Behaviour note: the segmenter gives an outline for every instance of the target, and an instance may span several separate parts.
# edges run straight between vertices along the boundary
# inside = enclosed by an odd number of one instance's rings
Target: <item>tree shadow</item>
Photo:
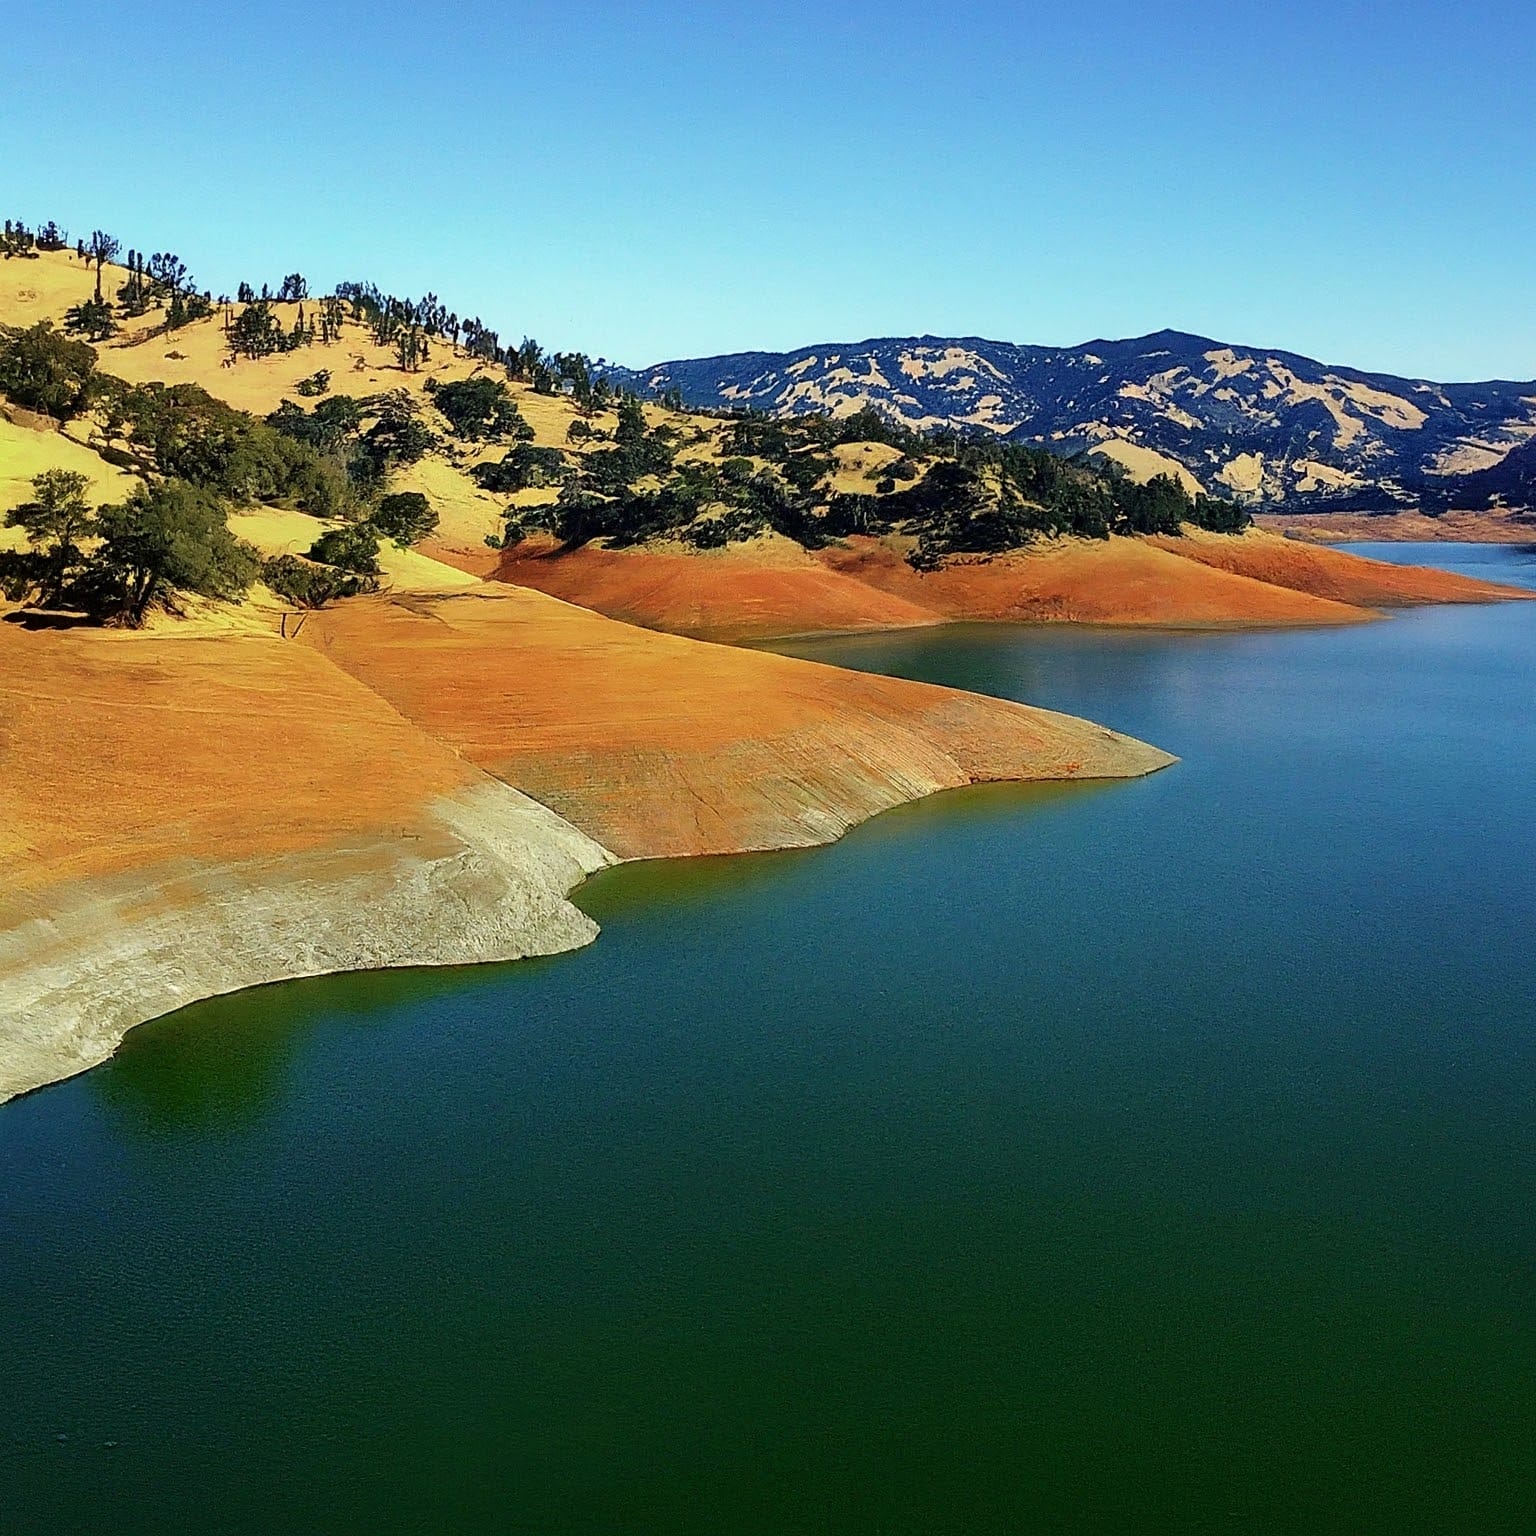
[[[3,616],[3,621],[29,631],[41,631],[71,629],[78,627],[96,627],[96,622],[86,614],[75,612],[52,610],[18,610]]]

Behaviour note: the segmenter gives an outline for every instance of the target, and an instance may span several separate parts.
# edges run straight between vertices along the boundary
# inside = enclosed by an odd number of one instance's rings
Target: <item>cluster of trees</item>
[[[1185,523],[1228,533],[1247,527],[1248,515],[1234,504],[1201,494],[1192,497],[1175,477],[1164,474],[1138,484],[1118,467],[1081,458],[1065,459],[1038,447],[950,440],[917,483],[897,490],[892,476],[886,494],[832,496],[825,521],[831,533],[900,531],[917,537],[910,561],[920,568],[930,568],[952,554],[990,554],[1027,545],[1042,536],[1071,535],[1107,540],[1112,534],[1162,534],[1179,537]]]
[[[0,588],[9,598],[80,611],[102,621],[138,625],[152,606],[172,603],[176,590],[232,598],[261,573],[292,599],[310,606],[368,589],[376,573],[379,541],[413,544],[436,528],[437,515],[421,492],[382,493],[392,469],[416,461],[436,443],[413,398],[401,390],[362,399],[330,395],[311,414],[287,400],[265,421],[229,406],[196,385],[131,384],[98,371],[95,350],[41,323],[25,330],[0,329],[0,396],[63,421],[94,411],[103,458],[138,473],[145,481],[119,505],[92,509],[84,475],[51,470],[36,480],[34,499],[8,515],[7,522],[26,532],[29,548],[0,556]],[[228,508],[253,503],[282,503],[346,525],[318,539],[309,561],[292,555],[264,565],[227,530]]]
[[[284,554],[265,561],[261,573],[268,587],[303,608],[318,608],[339,599],[377,590],[380,570],[379,548],[385,538],[404,548],[427,536],[437,525],[439,518],[422,492],[403,492],[383,497],[367,518],[324,531],[312,544],[305,557]]]
[[[452,436],[467,443],[507,443],[504,456],[470,471],[480,485],[502,495],[538,486],[559,488],[552,504],[508,514],[506,541],[543,527],[570,544],[601,536],[622,544],[668,533],[705,548],[774,529],[810,547],[847,534],[898,532],[913,538],[912,563],[929,567],[954,554],[989,554],[1058,534],[1177,533],[1186,525],[1239,532],[1249,517],[1231,502],[1189,493],[1170,475],[1138,485],[1115,466],[955,431],[917,432],[871,408],[840,419],[722,412],[724,457],[716,463],[678,457],[683,435],[673,423],[650,426],[639,400],[611,386],[582,353],[548,353],[530,337],[511,348],[477,317],[462,319],[431,293],[411,301],[358,282],[315,300],[304,274],[294,272],[276,290],[239,285],[239,311],[222,299],[230,357],[261,357],[340,339],[345,323],[359,324],[410,373],[429,360],[433,345],[448,345],[538,391],[569,395],[579,411],[567,435],[580,454],[538,446],[506,383],[488,373],[426,388]],[[436,516],[420,493],[383,494],[392,470],[420,459],[438,442],[406,390],[359,398],[329,394],[331,371],[320,369],[296,387],[318,403],[311,412],[287,399],[263,421],[232,408],[195,386],[130,385],[97,373],[94,349],[45,325],[0,333],[0,388],[11,400],[62,419],[97,409],[106,456],[145,477],[145,491],[80,523],[72,491],[51,482],[30,505],[37,547],[9,562],[6,580],[52,602],[70,598],[133,623],[182,577],[211,589],[238,580],[244,567],[218,535],[229,503],[280,502],[345,524],[318,537],[307,557],[286,556],[265,566],[273,586],[307,605],[365,589],[377,578],[379,541],[414,542],[435,527]],[[69,314],[66,328],[97,340],[111,334],[118,318],[164,307],[168,329],[212,312],[211,294],[199,294],[177,256],[129,249],[114,304],[102,291],[102,269],[120,256],[120,241],[97,229],[74,249],[96,272],[95,295]],[[895,455],[872,472],[870,492],[833,493],[834,449],[855,442],[886,443]],[[6,256],[69,248],[63,230],[6,221],[0,247]],[[127,560],[156,518],[180,564],[151,577]],[[212,566],[196,570],[184,547],[200,528],[207,530]],[[591,423],[597,409],[618,412],[611,434]],[[682,409],[676,390],[662,404]],[[275,306],[297,305],[290,319]]]
[[[548,352],[532,337],[504,347],[498,333],[477,316],[462,318],[431,292],[416,300],[400,298],[366,282],[340,282],[333,293],[313,298],[308,280],[300,271],[287,274],[277,288],[241,281],[234,300],[220,296],[231,358],[268,356],[316,342],[334,344],[347,320],[365,327],[374,343],[395,350],[401,370],[413,373],[430,360],[433,344],[448,343],[456,351],[504,369],[509,380],[525,383],[541,393],[570,395],[587,414],[608,407],[616,396],[608,377],[595,375],[592,362],[583,352]],[[215,301],[211,291],[198,292],[184,264],[172,253],[146,254],[130,248],[126,260],[127,273],[114,301],[102,291],[102,269],[119,258],[122,242],[104,230],[76,241],[76,257],[97,269],[94,295],[69,312],[67,328],[97,342],[114,335],[120,318],[139,318],[152,308],[164,308],[166,329],[173,330],[214,313]],[[11,257],[68,249],[68,235],[52,220],[35,230],[18,220],[6,220],[0,242],[0,255]],[[311,311],[286,324],[272,305],[311,302]]]
[[[165,307],[167,329],[174,330],[212,313],[212,293],[199,293],[185,263],[173,252],[144,253],[130,248],[126,260],[127,277],[118,292],[118,303],[124,316],[141,316],[153,307]]]
[[[275,294],[268,284],[263,283],[259,296],[250,282],[242,281],[237,287],[237,301],[241,303],[253,303],[258,301],[275,302],[297,302],[309,298],[309,286],[306,278],[300,272],[286,275]]]
[[[179,479],[232,503],[287,503],[318,516],[346,516],[354,510],[354,495],[346,475],[315,448],[242,411],[234,409],[196,385],[154,383],[134,386],[106,377],[96,391],[105,458],[149,478]]]
[[[92,346],[57,333],[47,320],[25,329],[0,328],[0,393],[19,405],[65,422],[87,408],[97,388],[97,354]]]
[[[736,454],[719,463],[676,458],[681,434],[668,422],[650,428],[638,399],[621,396],[612,447],[593,450],[573,462],[558,450],[521,445],[498,463],[484,463],[473,472],[480,484],[493,491],[513,491],[536,485],[559,485],[559,495],[553,503],[509,512],[504,542],[512,545],[531,532],[546,531],[572,546],[600,536],[621,547],[672,533],[699,547],[717,547],[772,527],[810,544],[818,540],[809,497],[777,465],[761,466],[748,457]]]
[[[553,450],[518,450],[473,472],[482,485],[499,493],[537,484],[560,484],[559,498],[549,506],[509,511],[504,541],[514,543],[534,530],[547,531],[573,546],[597,536],[621,545],[670,534],[698,547],[715,547],[773,529],[811,548],[850,534],[900,533],[915,539],[909,560],[928,569],[952,554],[993,554],[1027,544],[1044,535],[1179,534],[1186,523],[1228,533],[1245,528],[1249,516],[1230,502],[1188,492],[1167,474],[1139,485],[1116,466],[948,431],[920,434],[869,409],[848,417],[775,418],[753,413],[730,415],[721,440],[726,457],[718,463],[676,459],[677,430],[665,423],[648,429],[639,401],[621,398],[613,447],[570,462]],[[856,442],[882,442],[898,456],[870,472],[875,484],[871,493],[831,492],[834,448]]]
[[[564,485],[572,471],[565,454],[559,450],[521,443],[497,461],[487,461],[473,467],[469,473],[482,488],[495,494],[510,494],[527,489]]]
[[[426,391],[457,437],[472,442],[530,441],[534,435],[532,428],[521,415],[513,398],[504,384],[487,376],[479,375],[472,378],[440,384],[435,380],[427,380]]]
[[[232,357],[242,356],[253,359],[296,350],[317,341],[320,329],[313,314],[306,316],[304,304],[300,302],[292,325],[285,325],[270,299],[262,298],[249,303],[236,315],[229,310],[225,311],[225,330],[226,344]]]
[[[68,235],[51,219],[34,230],[21,220],[5,219],[0,237],[0,257],[7,259],[18,257],[33,259],[41,252],[50,252],[68,249]]]
[[[94,230],[89,238],[76,241],[75,252],[79,260],[96,268],[93,296],[70,309],[65,316],[65,329],[97,342],[115,334],[119,317],[140,318],[153,309],[164,309],[164,329],[170,332],[213,313],[212,293],[199,293],[184,262],[172,252],[145,253],[131,248],[125,260],[126,278],[117,291],[115,304],[103,291],[104,265],[116,261],[121,251],[121,241],[103,230]],[[7,221],[5,237],[0,247],[8,255],[68,249],[67,235],[52,220],[34,233],[18,221]]]
[[[136,487],[122,503],[92,509],[87,498],[88,482],[83,474],[57,469],[44,472],[34,479],[34,499],[6,514],[7,525],[24,529],[30,546],[26,551],[0,551],[0,587],[11,600],[32,599],[42,606],[83,612],[99,620],[139,627],[154,605],[173,606],[178,592],[233,599],[246,591],[260,570],[257,555],[229,532],[226,506],[208,490],[174,478]]]
[[[264,425],[307,452],[307,462],[315,462],[331,484],[342,487],[337,500],[326,506],[301,504],[302,509],[323,516],[353,515],[378,497],[392,469],[417,462],[440,441],[422,421],[419,405],[407,391],[398,390],[362,397],[327,395],[309,413],[287,399],[266,418]]]

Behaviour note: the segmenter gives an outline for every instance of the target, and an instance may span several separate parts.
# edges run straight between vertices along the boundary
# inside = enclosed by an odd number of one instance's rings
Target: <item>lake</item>
[[[1173,769],[1131,784],[969,789],[888,814],[822,851],[629,867],[601,875],[578,897],[605,930],[587,951],[510,966],[328,978],[214,1000],[133,1032],[111,1064],[0,1109],[0,1529],[15,1532],[525,1532],[1528,1531],[1536,1492],[1536,605],[1427,609],[1341,630],[1186,634],[972,627],[797,643],[793,653],[993,692],[1088,716],[1180,754]],[[1369,551],[1536,586],[1536,550],[1396,544]]]

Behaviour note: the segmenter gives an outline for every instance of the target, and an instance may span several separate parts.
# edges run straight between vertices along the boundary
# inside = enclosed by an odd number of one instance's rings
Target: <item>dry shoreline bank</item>
[[[205,998],[277,981],[350,970],[511,960],[574,949],[596,938],[597,926],[565,898],[587,875],[615,861],[606,850],[516,791],[493,783],[429,808],[417,831],[357,839],[327,847],[224,864],[189,860],[51,893],[38,914],[0,933],[0,1101],[87,1069],[109,1058],[130,1028]]]
[[[501,581],[539,590],[630,623],[664,632],[739,644],[958,623],[1078,624],[1200,630],[1320,626],[1363,622],[1382,617],[1382,609],[1418,603],[1528,600],[1530,593],[1438,570],[1398,566],[1258,531],[1237,537],[1188,530],[1182,538],[1119,537],[1098,541],[1064,538],[987,558],[957,559],[934,571],[914,571],[898,541],[857,536],[813,552],[776,537],[701,555],[666,547],[561,549],[550,540],[530,540],[502,554],[495,576]]]
[[[28,632],[0,623],[0,767],[13,791],[0,834],[0,1101],[105,1061],[129,1028],[202,998],[276,980],[348,969],[453,964],[553,953],[590,942],[597,926],[566,899],[585,876],[621,859],[802,847],[829,841],[878,812],[943,789],[992,780],[1139,777],[1173,761],[1167,754],[1084,721],[989,698],[639,631],[542,595],[497,589],[364,599],[312,616],[300,643],[267,634]]]
[[[1420,511],[1407,510],[1393,513],[1258,513],[1254,523],[1261,529],[1298,540],[1329,545],[1345,542],[1359,542],[1536,544],[1536,516],[1499,510],[1451,512],[1431,516]]]

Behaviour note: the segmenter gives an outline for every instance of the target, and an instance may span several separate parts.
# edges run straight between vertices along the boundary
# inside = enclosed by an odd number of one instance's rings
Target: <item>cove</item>
[[[1128,784],[973,789],[886,814],[827,850],[616,869],[578,895],[605,930],[589,950],[515,966],[323,978],[211,1001],[132,1032],[112,1063],[0,1109],[0,1528],[10,1531],[1010,1532],[1029,1529],[1515,1531],[1536,1501],[1536,808],[1536,607],[1423,609],[1352,629],[1188,635],[974,627],[797,643],[794,653],[991,692],[1085,715],[1179,753],[1174,769]],[[1530,550],[1437,545],[1369,550],[1536,586]]]

